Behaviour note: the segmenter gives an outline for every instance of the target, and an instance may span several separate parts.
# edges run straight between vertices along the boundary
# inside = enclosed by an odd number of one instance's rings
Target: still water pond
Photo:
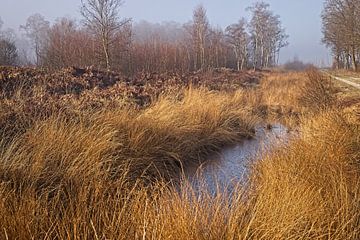
[[[199,166],[194,166],[184,169],[186,177],[195,189],[201,191],[205,186],[211,192],[216,192],[217,189],[222,190],[244,181],[247,176],[250,163],[255,160],[259,159],[265,154],[275,147],[286,143],[289,138],[289,131],[285,126],[278,124],[269,128],[262,126],[256,127],[256,135],[253,139],[246,140],[235,146],[225,148],[222,152],[209,157],[204,163]]]

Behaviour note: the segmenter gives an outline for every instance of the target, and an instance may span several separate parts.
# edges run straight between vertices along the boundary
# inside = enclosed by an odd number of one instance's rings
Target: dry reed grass
[[[315,69],[311,69],[307,71],[307,75],[308,81],[306,81],[304,86],[300,89],[301,95],[299,99],[301,104],[311,110],[316,111],[334,106],[336,103],[336,94],[338,90],[334,86],[333,82],[332,82],[330,77],[324,75]]]
[[[300,120],[300,116],[304,114],[305,108],[300,104],[299,100],[302,95],[302,91],[300,89],[304,88],[305,84],[308,79],[305,72],[275,72],[266,74],[260,83],[260,85],[255,89],[247,91],[248,103],[253,107],[253,112],[267,122],[276,123],[280,122],[289,127],[293,127],[298,125]]]
[[[358,165],[360,141],[359,126],[348,123],[339,110],[328,110],[304,122],[301,128],[301,137],[292,141],[288,147],[275,152],[255,164],[252,184],[256,201],[255,218],[254,223],[260,229],[259,233],[261,237],[270,238],[293,239],[358,239],[360,235],[358,206],[360,202],[359,191],[360,170]]]
[[[0,239],[358,239],[360,234],[358,208],[360,201],[359,188],[360,128],[358,123],[351,123],[336,106],[318,107],[324,104],[301,106],[300,98],[305,96],[303,92],[297,90],[299,85],[311,88],[302,77],[287,74],[270,78],[261,88],[269,91],[262,94],[254,92],[237,92],[233,94],[216,93],[190,89],[180,101],[164,97],[148,108],[140,111],[122,110],[105,110],[92,115],[81,116],[71,121],[60,116],[53,116],[30,127],[25,133],[15,137],[0,150]],[[264,102],[275,105],[289,105],[296,109],[306,108],[318,113],[300,116],[300,136],[290,141],[286,147],[276,150],[253,165],[248,186],[238,186],[230,196],[226,191],[211,195],[205,191],[199,194],[185,181],[181,185],[168,180],[181,172],[181,165],[200,160],[212,151],[217,151],[224,145],[238,141],[253,134],[253,127],[258,121],[251,113],[252,108],[260,106]],[[311,95],[305,99],[319,99]]]
[[[251,111],[245,107],[242,101],[243,97],[241,92],[227,95],[200,90],[189,89],[181,101],[163,98],[143,111],[121,110],[102,111],[90,116],[80,116],[73,120],[59,116],[53,116],[45,120],[37,122],[24,133],[1,146],[0,159],[1,195],[3,200],[0,205],[3,218],[0,225],[4,228],[3,237],[29,239],[51,237],[66,238],[93,236],[93,226],[99,226],[96,221],[106,221],[110,219],[99,219],[87,222],[88,215],[107,218],[104,214],[116,217],[111,213],[122,215],[128,204],[134,204],[137,198],[142,198],[146,196],[145,201],[150,201],[147,189],[150,182],[153,186],[151,197],[157,181],[169,180],[181,174],[182,165],[201,160],[209,153],[220,150],[224,146],[252,136],[257,119],[251,115]],[[70,224],[86,224],[86,234],[79,225],[71,226]],[[51,233],[53,224],[57,230]],[[112,230],[114,234],[120,234],[123,230],[119,232]],[[101,229],[110,223],[106,222]],[[132,215],[131,211],[124,214]],[[82,231],[79,236],[76,231]],[[81,215],[79,220],[77,214]]]

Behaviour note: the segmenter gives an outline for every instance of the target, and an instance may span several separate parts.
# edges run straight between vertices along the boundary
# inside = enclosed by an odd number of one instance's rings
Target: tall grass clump
[[[299,124],[300,118],[304,111],[304,107],[299,104],[299,99],[302,94],[299,89],[303,88],[305,82],[306,76],[304,72],[273,72],[265,75],[256,89],[252,91],[251,97],[252,101],[253,111],[267,122],[279,123],[279,122],[289,127],[297,126]]]
[[[255,112],[268,121],[275,122],[280,122],[290,127],[295,127],[299,125],[301,121],[301,117],[311,114],[316,114],[321,110],[331,108],[338,104],[336,93],[339,91],[333,84],[331,80],[313,67],[303,72],[277,72],[266,74],[262,80],[258,89],[253,92],[253,99],[255,95],[257,100],[253,105]]]
[[[133,170],[132,172],[139,174],[146,169],[146,176],[169,175],[179,175],[178,171],[190,163],[197,162],[209,154],[219,150],[226,145],[237,142],[254,135],[254,127],[257,120],[243,102],[243,94],[239,92],[227,95],[220,93],[213,93],[206,90],[190,90],[185,92],[184,96],[181,101],[166,97],[162,98],[150,107],[138,113],[132,113],[128,111],[113,111],[102,113],[97,119],[97,124],[109,126],[117,130],[115,141],[120,143],[122,147],[118,149],[116,155],[118,159],[115,164],[129,162]]]
[[[262,95],[262,104],[270,106],[283,106],[290,107],[294,108],[298,106],[298,99],[303,93],[299,91],[304,85],[306,77],[306,73],[302,72],[280,72],[278,73],[273,73],[266,75],[264,79],[261,82],[259,91]]]
[[[334,110],[328,110],[304,122],[301,127],[301,136],[293,140],[289,146],[279,150],[257,162],[254,167],[252,187],[254,203],[251,215],[253,216],[254,238],[307,239],[358,239],[360,235],[360,215],[358,209],[360,202],[360,170],[359,165],[360,135],[359,126],[348,123],[341,113]]]
[[[304,106],[308,108],[312,109],[316,111],[334,106],[336,103],[336,94],[337,90],[334,85],[330,78],[331,77],[326,76],[317,70],[318,69],[312,68],[314,69],[310,69],[306,72],[307,78],[304,85],[300,90],[301,95],[299,99],[300,103]]]

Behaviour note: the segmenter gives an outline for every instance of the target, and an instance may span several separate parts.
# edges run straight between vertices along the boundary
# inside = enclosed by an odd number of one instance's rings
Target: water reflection
[[[289,132],[285,126],[278,124],[270,127],[262,126],[257,127],[256,131],[256,135],[254,139],[245,140],[241,143],[235,146],[226,148],[222,152],[209,157],[204,163],[199,166],[188,167],[185,171],[186,178],[189,180],[195,191],[201,191],[205,187],[209,191],[214,193],[218,190],[224,190],[224,188],[229,188],[244,181],[247,176],[249,163],[257,159],[260,159],[262,155],[268,152],[274,147],[284,143],[288,140]]]

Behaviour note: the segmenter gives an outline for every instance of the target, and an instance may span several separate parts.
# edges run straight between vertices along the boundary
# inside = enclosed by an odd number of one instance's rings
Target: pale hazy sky
[[[290,44],[281,54],[281,63],[296,56],[303,61],[311,62],[317,64],[323,63],[328,64],[331,59],[327,50],[321,43],[321,25],[320,16],[323,4],[323,0],[265,0],[276,14],[280,15],[283,25],[290,36],[289,40]],[[208,18],[212,25],[224,27],[235,22],[242,17],[248,17],[248,13],[244,10],[256,0],[204,0],[200,1],[196,0],[126,0],[121,10],[121,14],[125,17],[130,17],[136,22],[143,20],[151,22],[173,21],[184,23],[190,20],[192,15],[192,11],[198,4],[202,3],[207,10]],[[57,18],[65,16],[80,19],[79,9],[81,0],[0,0],[0,16],[3,22],[5,28],[9,27],[18,30],[20,25],[25,23],[27,17],[35,13],[41,13],[48,21],[53,21]]]

